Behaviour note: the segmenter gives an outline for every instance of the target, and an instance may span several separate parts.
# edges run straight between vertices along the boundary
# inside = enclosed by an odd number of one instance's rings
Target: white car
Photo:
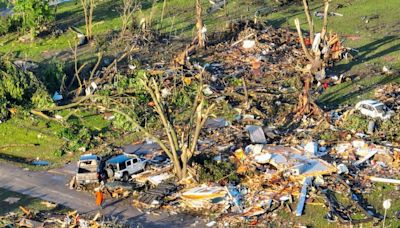
[[[394,113],[394,112],[389,109],[386,105],[381,102],[374,100],[365,100],[358,102],[355,107],[355,109],[360,111],[363,115],[373,118],[379,118],[383,120],[386,120],[390,118]]]
[[[128,181],[129,180],[131,175],[137,173],[144,171],[146,166],[147,160],[139,158],[140,157],[134,156],[120,155],[110,159],[106,162],[106,172],[108,177],[111,178],[118,180]]]

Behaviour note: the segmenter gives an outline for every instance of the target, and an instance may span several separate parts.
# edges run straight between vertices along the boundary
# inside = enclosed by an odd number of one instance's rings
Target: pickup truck
[[[137,173],[144,171],[148,160],[140,158],[134,155],[119,155],[117,156],[112,158],[106,161],[106,171],[108,178],[112,178],[116,180],[128,181],[129,180],[131,175]]]
[[[94,183],[99,183],[101,179],[103,167],[101,159],[99,156],[90,154],[86,154],[88,155],[82,155],[79,160],[77,164],[76,181],[78,185],[82,185]]]

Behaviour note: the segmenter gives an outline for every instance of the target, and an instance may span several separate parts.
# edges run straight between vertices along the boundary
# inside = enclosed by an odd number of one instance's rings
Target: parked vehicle
[[[77,165],[76,180],[78,185],[83,185],[93,183],[98,183],[101,181],[103,166],[100,156],[89,154],[85,155],[82,155],[79,160]]]
[[[119,155],[106,161],[106,171],[108,178],[114,178],[115,180],[119,180],[128,181],[131,175],[137,173],[144,171],[146,166],[147,160],[140,158],[135,155]]]
[[[393,114],[394,112],[389,109],[386,105],[381,102],[374,100],[363,100],[365,101],[361,101],[356,104],[355,109],[360,111],[363,115],[373,118],[379,118],[383,120],[389,119]]]

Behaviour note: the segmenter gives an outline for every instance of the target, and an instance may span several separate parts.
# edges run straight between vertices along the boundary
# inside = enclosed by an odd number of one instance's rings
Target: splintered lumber
[[[306,177],[303,184],[300,195],[299,200],[296,211],[296,216],[301,216],[302,214],[305,202],[307,193],[307,189],[308,187],[311,183],[312,179],[312,177]]]
[[[390,183],[391,184],[400,184],[400,180],[396,179],[382,178],[380,177],[370,176],[369,179],[374,182]]]
[[[29,215],[30,214],[30,210],[29,209],[22,206],[18,207],[22,210],[25,215]]]
[[[20,221],[19,226],[21,227],[36,228],[43,227],[44,224],[41,222],[40,222],[33,220],[25,218],[24,218]]]
[[[373,150],[371,151],[362,159],[353,163],[354,166],[358,166],[365,162],[374,156],[378,151],[379,150]]]

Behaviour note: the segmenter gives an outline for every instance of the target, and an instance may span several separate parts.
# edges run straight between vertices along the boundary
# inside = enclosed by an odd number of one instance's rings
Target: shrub
[[[204,165],[200,167],[199,174],[199,178],[201,182],[213,182],[217,181],[228,180],[233,182],[237,182],[239,179],[238,175],[237,175],[235,166],[233,163],[226,161],[219,162],[212,160],[209,159],[204,161]]]
[[[54,93],[55,91],[59,91],[63,78],[67,76],[66,75],[64,71],[64,66],[61,62],[54,58],[50,60],[50,61],[43,64],[40,64],[38,69],[37,76],[38,76],[40,81],[45,82],[46,89],[51,92]]]
[[[368,126],[368,122],[369,120],[364,116],[359,113],[354,113],[345,120],[342,125],[346,130],[353,130],[358,131],[367,132]]]
[[[387,140],[393,141],[400,142],[400,128],[399,130],[400,122],[400,113],[396,113],[395,115],[391,117],[391,119],[384,121],[380,124],[379,131],[385,135]]]
[[[2,17],[0,17],[0,35],[4,35],[5,34],[9,31],[9,27],[10,27],[8,18]]]
[[[36,36],[38,31],[47,23],[51,21],[54,17],[49,5],[49,0],[15,0],[11,3],[7,1],[8,5],[13,7],[13,13],[11,17],[12,21],[18,26],[19,30],[23,32],[30,31],[32,37]],[[5,2],[4,0],[0,0],[1,1]]]
[[[93,137],[92,136],[93,134],[88,128],[78,124],[72,124],[72,125],[68,127],[61,130],[58,134],[59,137],[62,138],[66,139],[68,141],[64,149],[65,150],[69,151],[74,152],[81,148],[89,149],[93,147],[92,142]]]

